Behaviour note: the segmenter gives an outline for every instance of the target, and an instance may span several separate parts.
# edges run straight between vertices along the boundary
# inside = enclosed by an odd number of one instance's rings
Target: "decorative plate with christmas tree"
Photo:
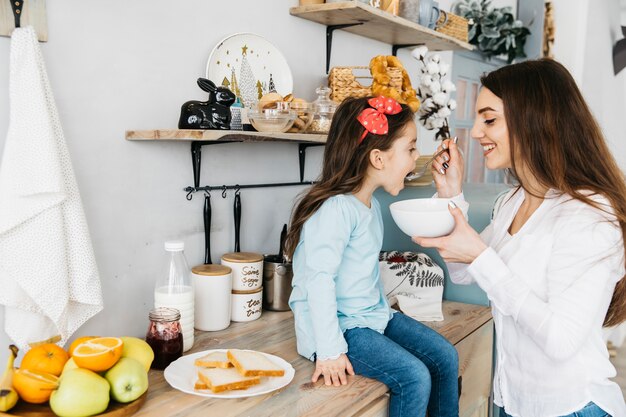
[[[265,94],[271,92],[276,92],[282,96],[292,93],[293,87],[293,79],[288,63],[280,51],[262,36],[251,33],[238,33],[227,37],[216,46],[211,53],[207,65],[207,77],[217,85],[225,86],[235,93],[241,103],[247,107],[255,107],[259,99]]]

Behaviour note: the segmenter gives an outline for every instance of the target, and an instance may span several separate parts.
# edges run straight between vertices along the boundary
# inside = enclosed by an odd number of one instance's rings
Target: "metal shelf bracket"
[[[365,22],[357,22],[359,23],[354,23],[334,25],[328,25],[326,29],[326,74],[329,74],[331,54],[333,35],[334,30],[346,28],[361,25]]]
[[[415,47],[419,46],[424,45],[423,43],[419,43],[417,44],[396,44],[392,45],[392,54],[393,56],[397,56],[397,53],[398,49],[404,48]]]
[[[242,185],[216,185],[200,186],[200,177],[202,153],[202,147],[204,146],[225,143],[235,143],[232,141],[197,141],[191,143],[192,165],[193,169],[194,187],[187,187],[183,190],[187,192],[186,200],[191,200],[194,192],[220,190],[224,193],[228,190],[235,190],[247,188],[257,188],[278,187],[304,185],[310,185],[314,183],[310,181],[304,181],[304,174],[306,155],[306,148],[325,145],[322,143],[317,144],[313,143],[298,143],[299,172],[299,182],[271,183],[252,184]]]

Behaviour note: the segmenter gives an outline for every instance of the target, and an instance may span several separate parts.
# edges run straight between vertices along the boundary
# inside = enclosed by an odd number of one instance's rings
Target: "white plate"
[[[279,357],[262,352],[258,352],[286,371],[283,377],[261,377],[261,383],[244,390],[231,390],[218,393],[214,393],[209,390],[194,390],[194,384],[197,379],[197,370],[194,364],[196,359],[212,352],[226,352],[228,349],[214,349],[183,356],[170,364],[164,371],[164,378],[172,387],[186,393],[192,394],[205,397],[220,398],[241,398],[255,396],[265,394],[279,389],[289,384],[295,375],[295,371],[291,364]]]
[[[227,87],[233,90],[232,83],[234,74],[238,88],[235,93],[246,107],[254,108],[258,100],[259,91],[257,81],[261,86],[261,95],[270,91],[270,75],[275,87],[275,91],[283,96],[292,93],[293,87],[293,77],[287,61],[279,50],[262,36],[251,33],[237,33],[229,36],[222,40],[212,51],[207,63],[206,76],[217,85],[224,85],[228,83]]]

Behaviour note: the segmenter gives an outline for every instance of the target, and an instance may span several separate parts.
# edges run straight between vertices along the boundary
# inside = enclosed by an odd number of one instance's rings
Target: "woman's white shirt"
[[[486,293],[491,303],[496,331],[497,354],[494,381],[494,401],[512,416],[533,417],[561,416],[572,413],[592,401],[615,417],[626,417],[626,407],[619,385],[609,380],[617,375],[602,337],[602,325],[616,284],[625,274],[622,232],[615,217],[570,197],[550,190],[543,202],[517,233],[511,236],[507,231],[524,198],[524,190],[508,194],[491,224],[480,235],[488,247],[471,265],[450,263],[448,267],[452,281],[461,284],[477,283]],[[607,200],[601,196],[592,196],[595,201],[612,211]]]

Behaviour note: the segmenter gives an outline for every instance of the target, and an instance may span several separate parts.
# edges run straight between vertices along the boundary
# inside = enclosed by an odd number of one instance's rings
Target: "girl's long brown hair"
[[[291,224],[285,243],[285,253],[291,258],[298,244],[303,225],[320,207],[329,198],[336,195],[357,192],[362,185],[368,167],[370,163],[369,158],[370,152],[375,149],[383,151],[390,149],[395,139],[399,138],[406,124],[414,120],[414,115],[408,106],[402,104],[402,111],[394,115],[387,115],[389,127],[387,135],[379,135],[368,133],[360,144],[359,139],[365,130],[357,119],[362,110],[370,106],[367,101],[372,97],[357,98],[348,98],[339,105],[334,115],[329,131],[324,153],[322,173],[317,183],[310,188],[296,204],[292,214]]]
[[[543,186],[557,190],[598,209],[611,213],[610,208],[602,207],[582,191],[588,190],[607,197],[621,228],[623,237],[626,242],[626,181],[607,145],[600,128],[587,105],[573,78],[564,66],[553,60],[541,58],[503,67],[482,77],[480,83],[503,101],[505,117],[509,133],[512,167],[511,172],[526,192],[535,195],[517,174],[515,160],[517,156],[519,168],[521,162]],[[626,321],[626,281],[623,277],[617,284],[604,322],[604,326],[612,326]]]

